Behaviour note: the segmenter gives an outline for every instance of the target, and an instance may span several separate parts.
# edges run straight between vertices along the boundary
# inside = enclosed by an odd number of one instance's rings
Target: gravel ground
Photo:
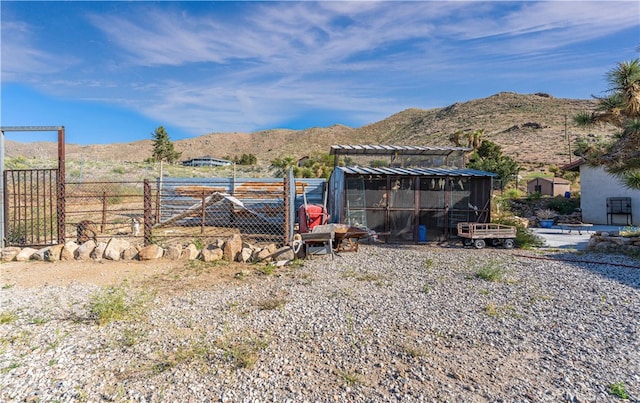
[[[105,288],[90,284],[28,288],[4,284],[0,292],[0,401],[110,401],[345,402],[419,402],[424,401],[489,402],[614,402],[623,400],[610,392],[610,385],[622,382],[631,402],[640,400],[640,261],[622,256],[425,247],[393,247],[362,245],[358,253],[343,253],[332,260],[325,256],[306,261],[302,267],[286,267],[258,276],[241,272],[233,282],[173,293],[153,292],[153,287],[117,286],[113,290],[127,292],[125,300],[132,308],[128,317],[98,325],[95,319],[97,296],[107,296]],[[495,276],[493,282],[481,277]]]

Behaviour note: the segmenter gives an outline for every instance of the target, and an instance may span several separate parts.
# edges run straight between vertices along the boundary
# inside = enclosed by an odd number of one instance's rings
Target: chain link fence
[[[75,240],[83,242],[89,239],[105,242],[114,237],[126,238],[131,241],[144,243],[144,182],[67,182],[65,188],[65,216],[64,231],[66,240]]]
[[[5,196],[10,219],[8,233],[13,235],[6,246],[31,246],[56,243],[72,240],[82,243],[90,239],[107,242],[112,238],[121,238],[140,245],[154,243],[164,246],[169,244],[195,242],[205,245],[238,234],[247,242],[257,245],[272,243],[288,245],[295,229],[296,213],[304,202],[322,202],[324,179],[295,179],[290,175],[283,179],[277,178],[167,178],[139,181],[75,181],[59,183],[54,173],[37,174],[21,173],[8,177],[12,185]],[[45,224],[30,224],[39,221],[46,222],[47,233],[38,237],[30,236],[24,229]]]
[[[152,216],[148,219],[153,223],[150,229],[152,241],[161,243],[174,242],[181,238],[196,239],[206,243],[216,238],[222,238],[237,234],[241,235],[243,240],[255,244],[274,243],[281,244],[286,243],[286,236],[288,225],[288,197],[285,187],[286,183],[282,179],[264,178],[244,178],[240,179],[226,178],[178,178],[168,179],[164,178],[150,185],[149,197],[152,205]]]
[[[271,243],[282,244],[287,243],[287,238],[289,199],[285,190],[285,181],[277,179],[184,178],[140,182],[67,182],[65,195],[66,207],[65,238],[83,242],[89,239],[106,241],[111,238],[117,237],[144,244],[155,243],[163,245],[196,241],[204,245],[239,233],[245,241],[257,244]]]

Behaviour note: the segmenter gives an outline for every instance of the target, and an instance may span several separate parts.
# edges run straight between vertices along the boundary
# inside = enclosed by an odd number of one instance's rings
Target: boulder
[[[272,256],[273,260],[293,260],[295,259],[295,255],[291,247],[287,246],[284,246],[273,253]]]
[[[164,258],[167,259],[171,260],[175,260],[179,259],[182,253],[182,245],[177,244],[179,245],[171,245],[167,247],[164,253]]]
[[[61,253],[60,260],[64,260],[66,261],[75,259],[75,252],[79,246],[76,242],[72,241],[67,241],[64,245],[64,246]]]
[[[276,244],[272,243],[263,248],[269,251],[269,252],[273,254],[274,253],[278,250],[278,246]]]
[[[89,240],[79,246],[78,247],[74,252],[74,256],[76,260],[86,260],[90,259],[92,253],[96,246],[96,242],[92,240]]]
[[[618,245],[628,245],[632,244],[632,240],[631,238],[621,237],[609,237],[605,240],[611,242]]]
[[[198,258],[200,254],[200,252],[196,246],[192,243],[185,248],[184,248],[180,257],[181,260],[194,260]]]
[[[91,253],[90,256],[93,260],[100,261],[104,258],[104,253],[107,247],[107,243],[100,241],[99,241],[94,249]]]
[[[209,262],[221,260],[224,256],[224,252],[222,249],[215,245],[210,245],[206,248],[201,251],[202,261]]]
[[[163,256],[164,250],[160,246],[153,244],[146,246],[142,247],[139,252],[139,260],[157,260]]]
[[[129,246],[128,248],[123,251],[122,258],[124,260],[133,260],[138,259],[139,255],[139,251],[137,250],[139,249],[134,246]]]
[[[32,257],[37,251],[36,249],[28,247],[24,248],[16,255],[15,260],[21,262],[29,261]]]
[[[246,263],[251,261],[253,256],[254,252],[253,248],[249,247],[243,247],[237,259],[241,262]]]
[[[268,262],[272,260],[271,258],[272,252],[267,248],[264,248],[254,251],[253,261],[259,262],[263,261]]]
[[[15,259],[18,254],[20,253],[21,249],[22,248],[16,247],[4,247],[0,252],[0,260],[3,262],[9,262]]]
[[[230,261],[235,261],[238,259],[239,255],[242,250],[242,240],[240,235],[234,234],[225,241],[223,251],[223,259]]]
[[[48,246],[37,250],[36,251],[31,257],[32,260],[41,261],[45,261],[45,256],[48,252],[49,248]]]
[[[121,259],[125,250],[127,250],[131,245],[127,240],[118,238],[111,238],[104,252],[105,259],[116,261]]]
[[[64,244],[57,244],[49,247],[48,251],[45,254],[45,260],[49,262],[53,262],[58,261],[61,259],[62,251],[64,248]]]

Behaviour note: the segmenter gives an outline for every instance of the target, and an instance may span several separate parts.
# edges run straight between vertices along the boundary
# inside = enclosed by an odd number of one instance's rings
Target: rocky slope
[[[531,167],[553,164],[562,165],[569,161],[569,142],[565,139],[588,135],[608,137],[614,132],[614,127],[601,127],[588,130],[575,127],[571,121],[577,112],[594,110],[595,104],[594,100],[584,100],[555,98],[548,94],[522,94],[503,92],[489,97],[455,104],[442,108],[428,109],[407,109],[383,120],[358,128],[353,128],[338,124],[324,128],[315,127],[302,130],[274,129],[249,133],[213,133],[173,142],[177,151],[181,151],[184,159],[206,155],[218,157],[252,154],[257,156],[259,164],[267,164],[274,158],[289,155],[299,158],[314,153],[326,153],[333,144],[452,145],[448,139],[450,134],[460,130],[485,130],[484,137],[502,146],[505,153],[523,165]],[[67,159],[78,160],[127,161],[141,161],[150,156],[152,147],[151,139],[129,143],[81,146],[72,144],[66,144]],[[20,143],[6,141],[6,156],[43,157],[55,158],[57,146],[53,143]]]

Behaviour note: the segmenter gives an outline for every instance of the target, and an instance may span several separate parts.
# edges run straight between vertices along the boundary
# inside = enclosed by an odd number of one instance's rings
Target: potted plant
[[[550,228],[552,227],[554,223],[554,219],[557,215],[557,214],[554,210],[548,209],[541,209],[536,212],[536,216],[538,217],[540,227],[545,228]]]

